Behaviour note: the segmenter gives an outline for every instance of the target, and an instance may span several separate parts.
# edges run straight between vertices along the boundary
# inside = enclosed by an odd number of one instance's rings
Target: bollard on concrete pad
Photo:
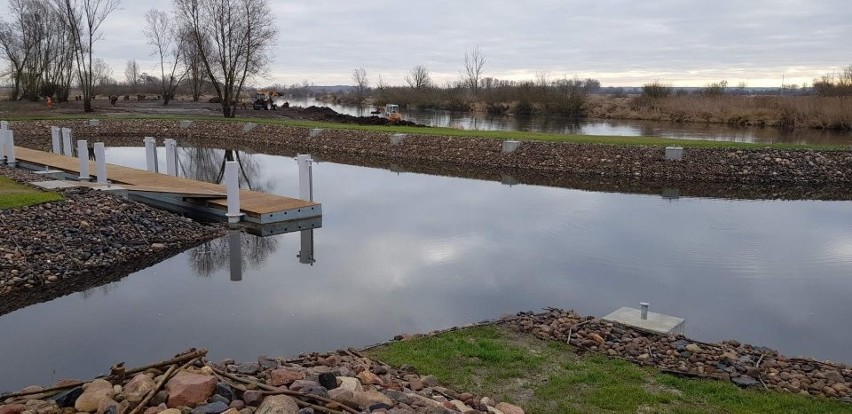
[[[173,176],[177,176],[177,145],[176,140],[172,139],[165,139],[166,163],[167,175]]]
[[[400,145],[398,144],[404,143],[403,142],[407,136],[407,134],[397,133],[390,135],[390,143],[393,145]]]
[[[73,133],[72,129],[68,128],[62,128],[61,130],[63,145],[63,155],[68,156],[73,156],[72,141],[73,143]]]
[[[257,124],[255,123],[247,122],[249,123],[245,123],[243,127],[243,132],[246,133],[250,132],[251,131],[257,127]]]
[[[192,123],[192,121],[188,120],[181,120],[179,123],[179,125],[181,129],[185,129],[189,127]]]
[[[319,137],[323,131],[323,129],[319,128],[311,128],[310,131],[309,136],[313,138],[315,137]]]
[[[105,155],[105,147],[103,142],[98,142],[94,144],[94,150],[96,162],[96,166],[97,184],[108,184],[107,175]]]
[[[7,165],[12,167],[16,166],[16,159],[14,137],[14,132],[11,130],[6,130],[6,134],[5,143],[6,147],[5,152],[6,161]]]
[[[0,130],[8,130],[10,129],[9,122],[5,120],[1,120],[3,121],[0,121]]]
[[[77,140],[77,151],[79,162],[79,181],[88,181],[90,178],[89,172],[88,151],[87,140]]]

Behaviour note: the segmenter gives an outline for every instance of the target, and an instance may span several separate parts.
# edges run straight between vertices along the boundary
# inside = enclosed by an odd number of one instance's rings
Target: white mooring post
[[[97,184],[108,184],[107,175],[105,155],[105,147],[103,142],[98,142],[94,144],[94,151],[96,162],[96,166]]]
[[[644,320],[648,320],[648,315],[649,303],[645,302],[640,302],[640,319]]]
[[[177,152],[176,154],[177,145],[176,140],[172,139],[165,139],[166,161],[166,165],[167,175],[173,176],[177,176]]]
[[[234,224],[239,222],[241,218],[240,207],[239,170],[238,162],[234,161],[227,161],[225,164],[224,179],[227,192],[227,204],[228,208],[227,215],[229,223]]]
[[[0,151],[0,157],[6,157],[6,165],[14,167],[16,164],[16,160],[14,142],[14,134],[12,130],[0,130],[0,148],[3,148]]]
[[[399,133],[395,133],[390,136],[390,143],[393,145],[401,145],[407,136],[407,134]]]
[[[51,126],[52,151],[55,154],[62,154],[62,143],[61,130],[59,127]]]
[[[507,141],[503,141],[502,148],[502,152],[505,153],[510,153],[515,151],[520,147],[521,143],[520,141],[514,140],[505,140]]]
[[[681,161],[683,159],[684,151],[683,147],[676,147],[673,146],[665,148],[665,160]]]
[[[89,169],[87,140],[77,140],[77,151],[79,162],[79,181],[86,181],[90,180]]]
[[[158,163],[157,156],[156,139],[152,137],[145,137],[143,141],[145,146],[146,156],[146,170],[150,172],[158,172]]]
[[[310,154],[301,154],[297,156],[297,162],[299,170],[299,198],[303,200],[313,201],[312,170],[312,160]]]
[[[62,128],[61,130],[63,142],[63,155],[68,156],[73,156],[72,142],[73,138],[73,131],[69,128]]]
[[[1,120],[3,121],[0,121],[0,130],[9,130],[9,122],[5,120]]]
[[[323,131],[323,129],[317,128],[312,128],[311,130],[310,128],[309,136],[312,138],[319,137]]]

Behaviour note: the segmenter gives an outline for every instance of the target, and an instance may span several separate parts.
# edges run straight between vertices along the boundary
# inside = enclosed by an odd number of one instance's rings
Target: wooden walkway
[[[130,192],[190,199],[206,207],[221,210],[223,215],[227,209],[226,186],[179,177],[111,164],[106,164],[108,182],[122,186]],[[240,209],[250,220],[262,224],[321,216],[321,207],[319,203],[277,195],[240,189]],[[79,158],[71,157],[15,146],[16,157],[19,164],[27,164],[45,169],[60,170],[79,177]],[[89,161],[89,172],[94,178],[95,162]]]

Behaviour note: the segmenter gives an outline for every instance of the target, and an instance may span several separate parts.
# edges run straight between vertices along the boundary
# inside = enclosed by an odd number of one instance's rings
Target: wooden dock
[[[164,204],[177,203],[177,209],[186,212],[193,210],[206,214],[224,217],[227,210],[226,188],[222,185],[210,183],[111,164],[106,164],[107,178],[110,183],[127,189],[131,197],[165,208],[170,208]],[[321,204],[314,202],[277,195],[242,189],[240,189],[240,209],[245,221],[262,225],[279,223],[287,221],[309,219],[321,216]],[[49,169],[62,171],[74,178],[79,177],[80,162],[78,158],[15,146],[16,156],[19,166],[35,171]],[[89,169],[91,176],[96,168],[94,161],[89,161]]]

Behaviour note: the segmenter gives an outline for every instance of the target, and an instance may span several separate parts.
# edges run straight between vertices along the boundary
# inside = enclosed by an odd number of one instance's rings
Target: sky
[[[852,50],[847,45],[852,36],[852,8],[847,0],[646,0],[550,0],[514,1],[495,0],[367,1],[322,0],[300,1],[268,0],[279,30],[273,49],[273,60],[267,71],[252,81],[256,86],[308,82],[317,85],[353,84],[352,75],[355,68],[364,67],[373,86],[380,75],[387,84],[403,84],[403,78],[415,65],[424,65],[438,84],[459,80],[466,51],[478,46],[486,57],[484,76],[514,80],[532,79],[541,72],[550,79],[591,77],[600,80],[603,86],[637,86],[657,80],[680,86],[701,86],[726,79],[732,87],[742,82],[752,87],[811,83],[815,77],[852,65]],[[152,8],[171,10],[171,0],[124,1],[103,26],[103,38],[95,46],[95,54],[112,66],[115,79],[123,80],[126,61],[136,58],[143,71],[155,71],[156,66],[142,32],[145,12]],[[0,10],[7,11],[9,0],[0,0]]]

